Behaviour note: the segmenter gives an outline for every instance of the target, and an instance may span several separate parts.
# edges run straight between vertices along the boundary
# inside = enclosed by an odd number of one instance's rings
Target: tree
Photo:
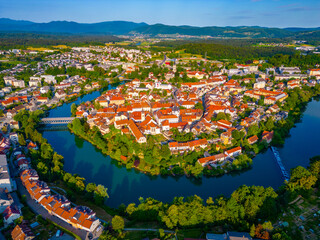
[[[203,104],[201,102],[197,102],[195,105],[195,109],[199,109],[204,110]]]
[[[291,177],[287,185],[290,190],[290,191],[301,190],[310,190],[315,183],[316,183],[317,179],[316,177],[312,175],[310,171],[301,166],[298,166],[291,171]]]
[[[249,137],[255,135],[257,135],[259,132],[259,126],[256,124],[254,124],[248,127],[248,131],[247,136]]]
[[[255,236],[255,228],[256,230],[254,223],[250,228],[250,236],[253,237]]]
[[[77,107],[75,103],[74,102],[71,106],[71,112],[72,116],[75,116],[77,111]]]
[[[96,184],[94,183],[88,183],[86,187],[86,191],[90,193],[94,192],[96,189]]]
[[[23,134],[19,134],[18,136],[19,142],[19,144],[24,146],[25,144],[26,146],[26,141]]]
[[[273,130],[274,126],[274,123],[272,118],[271,117],[267,119],[265,126],[268,131],[269,131]]]
[[[121,216],[115,215],[112,219],[112,227],[115,231],[119,231],[120,233],[124,228],[124,220]]]
[[[101,204],[102,204],[105,198],[108,197],[109,197],[107,192],[107,188],[106,188],[102,185],[98,185],[95,190],[94,192],[94,196],[96,203]]]

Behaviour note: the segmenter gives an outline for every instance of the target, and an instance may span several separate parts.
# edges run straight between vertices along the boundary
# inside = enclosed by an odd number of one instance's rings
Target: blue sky
[[[29,20],[37,22],[47,22],[55,20],[65,20],[86,23],[117,20],[124,20],[138,22],[145,22],[149,24],[160,23],[171,25],[214,26],[244,26],[289,27],[320,27],[320,0],[163,0],[159,1],[153,0],[46,0],[0,0],[0,17],[10,18],[20,20]]]

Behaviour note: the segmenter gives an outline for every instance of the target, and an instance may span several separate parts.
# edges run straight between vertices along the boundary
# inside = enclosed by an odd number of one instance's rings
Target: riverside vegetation
[[[234,131],[232,135],[233,139],[232,143],[234,147],[241,146],[244,150],[245,154],[238,156],[232,164],[227,164],[221,167],[211,169],[202,167],[197,161],[203,154],[205,150],[194,151],[180,155],[171,154],[167,144],[160,144],[161,138],[157,135],[153,136],[149,135],[145,144],[140,144],[135,141],[133,136],[129,135],[122,135],[120,131],[111,126],[109,133],[102,135],[97,127],[90,128],[85,119],[80,119],[76,118],[72,123],[68,125],[69,129],[75,134],[95,145],[105,154],[125,165],[127,169],[134,168],[153,175],[166,175],[170,174],[177,175],[185,174],[189,176],[201,177],[201,175],[214,176],[222,175],[228,172],[244,170],[250,167],[252,163],[252,157],[268,148],[268,144],[265,141],[250,145],[247,139],[252,136],[256,135],[260,137],[263,131],[274,131],[274,136],[271,145],[280,146],[284,144],[285,137],[289,135],[290,129],[294,126],[295,122],[299,121],[302,113],[309,101],[320,94],[320,85],[313,87],[303,86],[301,89],[297,88],[291,90],[287,90],[288,96],[284,104],[278,103],[282,111],[289,111],[288,117],[276,122],[271,118],[249,127],[246,135],[242,132],[238,131]],[[193,133],[179,133],[177,129],[173,129],[173,136],[176,141],[186,141],[194,139]],[[221,152],[221,150],[212,145],[209,152],[213,154]],[[202,134],[197,137],[210,139],[214,137],[214,132],[212,135]],[[71,111],[75,114],[76,108],[74,104]],[[218,118],[227,118],[222,114],[218,114]],[[244,118],[248,112],[241,116]],[[126,156],[125,161],[121,156]]]

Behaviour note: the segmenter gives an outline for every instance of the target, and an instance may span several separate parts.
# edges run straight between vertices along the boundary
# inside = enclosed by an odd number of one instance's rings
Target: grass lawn
[[[182,240],[185,238],[200,238],[201,235],[201,238],[205,238],[205,234],[203,233],[202,229],[198,228],[200,229],[196,229],[180,230],[178,231],[177,236],[179,240],[181,239]]]
[[[34,51],[40,51],[51,50],[49,48],[39,47],[29,47],[26,49]]]
[[[141,239],[149,237],[151,239],[158,237],[158,232],[153,232],[137,231],[133,231],[131,232],[126,232],[125,235],[124,239],[138,240],[142,240]]]
[[[131,228],[146,228],[159,229],[162,227],[156,222],[137,222],[135,223],[134,223],[126,225],[126,227]]]

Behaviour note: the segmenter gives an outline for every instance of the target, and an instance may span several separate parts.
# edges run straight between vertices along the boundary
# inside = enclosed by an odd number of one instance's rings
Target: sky
[[[320,27],[320,0],[159,0],[55,0],[0,0],[0,18],[9,18],[19,20],[28,20],[36,22],[47,22],[60,20],[64,20],[85,23],[120,20],[139,22],[145,22],[149,24],[161,23],[171,25],[214,26],[252,26],[275,27]]]

